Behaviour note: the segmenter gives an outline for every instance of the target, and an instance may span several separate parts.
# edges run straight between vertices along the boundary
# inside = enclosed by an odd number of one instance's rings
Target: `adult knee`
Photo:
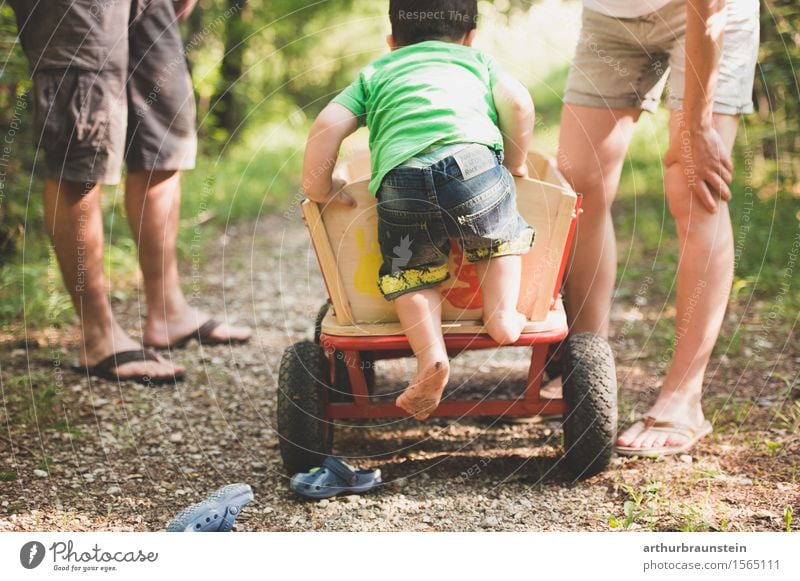
[[[668,165],[665,174],[665,189],[670,212],[675,221],[678,232],[682,234],[690,232],[691,228],[708,216],[708,212],[689,187],[690,180],[695,178],[687,175],[680,163],[675,163]]]

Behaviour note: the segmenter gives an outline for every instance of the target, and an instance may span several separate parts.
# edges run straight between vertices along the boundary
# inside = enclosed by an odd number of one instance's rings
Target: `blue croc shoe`
[[[324,461],[322,467],[316,468],[307,473],[299,473],[292,476],[289,486],[291,490],[305,497],[313,499],[322,499],[331,497],[341,494],[358,494],[367,492],[378,486],[381,482],[381,473],[380,469],[370,470],[357,470],[336,457],[327,457]]]
[[[218,489],[204,500],[188,507],[183,510],[169,522],[166,528],[166,532],[228,532],[232,529],[235,519],[244,507],[255,498],[249,484],[239,483],[224,486]]]

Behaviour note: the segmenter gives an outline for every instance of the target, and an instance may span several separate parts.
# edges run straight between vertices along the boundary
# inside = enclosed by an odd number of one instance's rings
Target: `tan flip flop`
[[[684,444],[677,446],[666,446],[646,448],[639,448],[615,445],[616,453],[623,456],[666,456],[686,453],[701,439],[712,432],[713,428],[710,422],[706,420],[698,427],[692,427],[683,423],[668,421],[660,421],[651,416],[646,416],[636,423],[643,423],[644,431],[660,432],[684,436],[688,439]]]

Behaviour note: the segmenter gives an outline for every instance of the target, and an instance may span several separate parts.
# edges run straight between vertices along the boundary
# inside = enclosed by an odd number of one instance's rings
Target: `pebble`
[[[106,490],[106,494],[111,495],[117,495],[121,493],[121,488],[117,486],[111,486]]]
[[[350,495],[343,497],[343,500],[348,503],[353,504],[358,503],[360,499],[357,495]]]
[[[330,503],[331,502],[327,499],[321,499],[317,504],[318,507],[322,508],[326,508]]]
[[[34,476],[38,477],[39,478],[47,478],[49,477],[49,473],[43,470],[39,469],[34,469],[33,472]]]
[[[687,454],[683,454],[679,456],[680,461],[685,463],[690,464],[693,462],[693,457]]]
[[[176,433],[172,433],[169,437],[169,440],[174,443],[178,443],[183,441],[183,436],[182,432],[174,432]]]
[[[498,526],[499,522],[499,521],[496,517],[492,516],[488,516],[482,521],[481,526],[485,528],[490,528]]]

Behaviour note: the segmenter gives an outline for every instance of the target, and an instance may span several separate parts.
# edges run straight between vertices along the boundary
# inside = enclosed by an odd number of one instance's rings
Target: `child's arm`
[[[504,164],[514,176],[527,177],[528,171],[526,163],[529,145],[532,136],[535,110],[532,100],[527,90],[520,82],[510,75],[501,72],[493,87],[493,97],[498,115],[499,125],[504,141]]]
[[[358,128],[358,118],[347,108],[336,103],[330,103],[320,114],[312,125],[305,150],[302,188],[308,198],[322,204],[332,201],[355,207],[356,202],[340,189],[345,185],[341,180],[335,180],[332,176],[342,142]]]

